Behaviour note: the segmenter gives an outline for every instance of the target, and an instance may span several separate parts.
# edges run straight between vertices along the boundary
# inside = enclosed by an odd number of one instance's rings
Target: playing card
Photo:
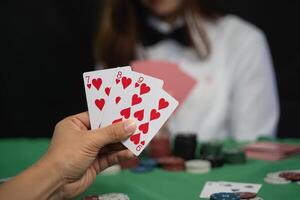
[[[131,150],[134,154],[138,156],[150,142],[174,111],[178,105],[178,103],[175,99],[162,89],[158,89],[148,96],[148,98],[143,98],[144,102],[140,104],[135,107],[132,113],[131,118],[135,120],[137,124],[137,129],[135,133],[128,139],[123,142],[124,146]]]
[[[164,84],[163,89],[173,96],[179,102],[180,106],[185,100],[193,89],[197,82],[195,79],[181,69],[179,67],[177,64],[163,61],[153,61],[147,60],[149,61],[136,61],[132,62],[132,68],[134,71],[142,73],[147,75],[156,77],[163,80]]]
[[[212,182],[208,181],[210,182],[206,182],[205,186],[203,187],[202,191],[199,196],[201,198],[210,198],[211,195],[215,193],[224,192],[247,192],[258,193],[261,187],[261,184],[244,183],[232,182],[221,182],[223,181],[216,182]]]
[[[102,120],[103,114],[104,109],[107,102],[107,97],[109,96],[111,88],[111,85],[116,72],[119,68],[114,68],[110,69],[100,70],[88,72],[83,73],[83,76],[86,96],[87,102],[90,121],[91,127],[91,129],[95,129],[99,128],[99,126]],[[128,67],[122,67],[122,70],[127,71],[131,71],[131,67],[127,66]]]
[[[298,145],[285,144],[281,143],[267,142],[257,142],[255,143],[249,144],[244,147],[247,157],[254,159],[266,160],[273,161],[279,160],[287,157],[291,155],[298,154],[300,153],[300,146]]]
[[[136,120],[138,128],[135,134],[129,139],[122,142],[126,147],[132,151],[135,155],[139,155],[146,145],[148,141],[142,137],[142,134],[146,134],[150,137],[155,135],[155,130],[159,129],[157,123],[153,123],[153,129],[150,121],[165,119],[167,119],[177,106],[175,99],[162,92],[162,97],[166,97],[165,101],[169,100],[172,102],[161,102],[167,104],[168,109],[164,107],[166,115],[162,115],[158,109],[158,91],[162,91],[163,81],[143,74],[131,71],[119,70],[116,74],[112,86],[107,106],[104,111],[105,115],[101,125],[102,127],[127,119],[131,119]],[[138,135],[139,129],[145,132]],[[161,106],[160,109],[164,109]],[[144,124],[144,126],[140,125]]]

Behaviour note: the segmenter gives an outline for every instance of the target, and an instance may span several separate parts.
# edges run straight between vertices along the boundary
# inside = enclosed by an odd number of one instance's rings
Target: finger
[[[117,123],[103,128],[91,131],[90,137],[92,137],[99,147],[100,148],[105,146],[109,144],[117,143],[123,140],[128,138],[136,129],[136,123],[132,120],[125,120],[127,121]]]
[[[86,127],[90,127],[90,124],[88,112],[86,112],[88,111],[84,112],[74,115],[73,117],[77,119],[83,123]]]
[[[120,151],[126,149],[126,148],[123,144],[119,143],[114,143],[116,144],[111,144],[104,146],[106,147],[101,148],[101,149],[98,155],[101,156],[112,153],[118,151]]]
[[[121,161],[127,160],[134,157],[134,154],[128,150],[121,150],[123,151],[116,152],[100,158],[98,160],[99,166],[101,171],[107,168],[108,167],[120,162]]]

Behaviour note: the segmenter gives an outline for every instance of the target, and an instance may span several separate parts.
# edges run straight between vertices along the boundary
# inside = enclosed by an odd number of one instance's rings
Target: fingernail
[[[130,133],[135,131],[136,129],[136,125],[135,121],[132,120],[128,120],[124,122],[124,127],[126,132]]]

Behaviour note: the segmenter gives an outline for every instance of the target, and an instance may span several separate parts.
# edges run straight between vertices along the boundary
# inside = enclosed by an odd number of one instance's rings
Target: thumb
[[[131,120],[127,120],[125,121],[110,125],[106,127],[91,131],[88,131],[92,133],[92,135],[91,135],[98,144],[98,145],[103,147],[104,146],[108,144],[116,143],[128,138],[136,129],[136,125],[135,121]]]

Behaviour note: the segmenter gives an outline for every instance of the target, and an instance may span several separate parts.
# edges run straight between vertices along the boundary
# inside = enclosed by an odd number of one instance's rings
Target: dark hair
[[[136,59],[136,44],[140,41],[143,27],[146,22],[146,13],[150,12],[140,3],[140,0],[105,0],[102,5],[102,15],[96,36],[95,47],[95,57],[97,62],[101,62],[105,67],[107,66],[111,67],[127,65],[133,60]],[[204,1],[202,0],[185,0],[183,12],[186,24],[188,37],[200,57],[204,59],[208,57],[211,51],[209,41],[203,26],[202,21],[204,18],[209,19],[214,19],[218,16],[210,7],[209,2],[213,0]]]

